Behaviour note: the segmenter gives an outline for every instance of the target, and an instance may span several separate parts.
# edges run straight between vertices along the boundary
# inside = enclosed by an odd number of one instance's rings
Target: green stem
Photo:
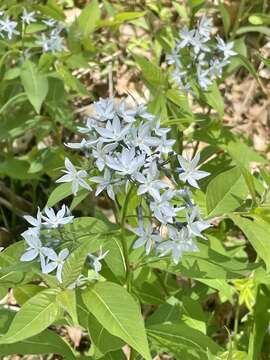
[[[239,323],[240,307],[239,303],[239,299],[237,297],[235,311],[234,328],[233,345],[233,347],[236,351],[238,346],[237,341],[238,329]]]
[[[121,218],[120,222],[121,230],[121,241],[123,249],[125,262],[126,268],[126,275],[125,284],[127,288],[128,291],[131,292],[132,284],[132,273],[129,260],[129,253],[127,243],[125,237],[125,223],[128,206],[129,201],[132,194],[133,188],[132,184],[125,198],[121,212]]]

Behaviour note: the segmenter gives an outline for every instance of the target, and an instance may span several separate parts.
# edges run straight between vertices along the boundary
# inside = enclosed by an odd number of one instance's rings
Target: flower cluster
[[[9,40],[11,40],[18,35],[24,36],[26,27],[34,23],[36,24],[43,25],[44,29],[38,33],[35,44],[39,47],[41,47],[43,52],[50,52],[54,53],[64,50],[64,38],[60,35],[64,28],[64,25],[60,23],[53,19],[43,16],[37,11],[28,12],[25,8],[19,18],[18,21],[16,21],[10,18],[4,11],[0,11],[0,38],[6,38]]]
[[[57,278],[61,283],[61,274],[65,259],[69,256],[69,251],[66,247],[57,254],[53,248],[54,247],[60,244],[60,240],[54,238],[50,236],[51,229],[59,229],[60,227],[73,221],[73,216],[71,216],[68,208],[64,204],[61,209],[57,213],[51,208],[45,208],[43,216],[39,208],[38,210],[36,218],[29,216],[25,216],[26,221],[31,225],[22,235],[27,245],[26,252],[21,257],[21,261],[31,261],[35,259],[38,259],[41,265],[41,269],[43,273],[48,274],[55,270]]]
[[[95,114],[87,119],[85,127],[79,127],[79,131],[83,136],[82,142],[65,144],[69,148],[82,150],[89,162],[88,169],[76,169],[69,159],[65,159],[65,166],[64,175],[58,179],[57,183],[71,182],[72,194],[76,195],[80,186],[90,191],[96,185],[95,193],[98,195],[103,192],[113,201],[117,201],[118,194],[136,191],[142,205],[138,207],[138,226],[134,231],[138,238],[134,244],[134,249],[145,245],[147,255],[153,249],[162,255],[172,252],[174,262],[178,263],[184,251],[198,251],[194,240],[196,236],[203,237],[202,232],[211,225],[207,222],[203,221],[197,208],[191,199],[191,194],[187,188],[178,188],[186,183],[198,189],[197,181],[209,175],[206,171],[197,170],[200,158],[199,153],[190,161],[174,152],[173,147],[175,140],[169,138],[170,129],[161,127],[160,121],[152,114],[147,111],[145,105],[141,104],[128,108],[125,98],[118,104],[112,99],[102,99],[94,103]],[[179,165],[176,169],[172,164],[177,159]],[[147,217],[142,210],[145,206],[148,210]],[[164,228],[168,230],[164,239]]]
[[[175,68],[172,77],[180,89],[188,92],[193,90],[194,86],[194,79],[197,79],[197,83],[202,90],[207,90],[214,80],[222,77],[223,70],[230,62],[230,58],[237,54],[233,50],[234,43],[232,42],[226,44],[223,39],[218,36],[212,38],[212,32],[213,28],[212,19],[203,16],[197,25],[196,29],[189,30],[186,26],[179,33],[179,37],[176,41],[176,45],[171,54],[167,56],[167,61],[170,65],[174,64]]]

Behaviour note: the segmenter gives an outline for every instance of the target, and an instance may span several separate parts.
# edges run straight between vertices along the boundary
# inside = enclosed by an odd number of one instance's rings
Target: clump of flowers
[[[19,36],[25,36],[27,27],[34,23],[41,26],[42,31],[35,32],[36,42],[35,40],[35,45],[41,48],[43,52],[51,52],[53,53],[63,51],[65,47],[64,44],[64,38],[61,34],[65,27],[62,23],[60,23],[53,19],[43,15],[38,11],[33,11],[29,12],[24,8],[22,8],[22,13],[20,14],[18,19],[13,19],[4,11],[0,11],[0,38],[5,39],[11,40]],[[43,24],[44,28],[42,28]]]
[[[179,38],[176,39],[176,44],[171,54],[167,55],[167,63],[175,66],[172,77],[180,89],[189,92],[194,88],[195,84],[194,79],[202,90],[207,90],[216,79],[222,77],[223,70],[230,62],[230,58],[237,54],[233,50],[234,42],[225,43],[224,40],[217,35],[216,37],[212,36],[213,28],[212,20],[203,15],[196,28],[189,30],[186,26],[179,31]]]
[[[102,99],[94,103],[95,114],[87,119],[85,127],[79,127],[79,132],[84,136],[80,142],[66,144],[68,148],[82,150],[89,165],[84,169],[77,169],[67,157],[65,161],[64,175],[58,179],[57,183],[70,183],[73,194],[77,194],[81,187],[91,192],[94,187],[97,196],[101,193],[119,204],[118,197],[124,193],[129,194],[136,191],[140,204],[137,208],[137,226],[133,231],[138,236],[133,245],[134,249],[144,246],[147,256],[152,252],[161,256],[172,254],[173,262],[177,264],[184,252],[198,252],[195,237],[205,238],[201,233],[211,225],[202,219],[199,210],[191,198],[191,193],[185,184],[198,188],[198,181],[210,174],[198,169],[200,157],[199,153],[190,161],[181,155],[177,155],[173,149],[175,140],[169,138],[170,129],[162,127],[159,120],[152,114],[148,112],[145,105],[140,104],[129,109],[124,99],[118,104],[112,99]],[[29,247],[27,251],[22,257],[23,261],[31,260],[39,256],[43,272],[50,272],[57,269],[57,276],[61,281],[61,271],[63,263],[68,254],[67,248],[63,250],[57,255],[40,241],[40,228],[54,229],[72,221],[73,217],[68,214],[68,210],[64,205],[61,210],[56,213],[51,209],[45,209],[45,216],[38,212],[37,220],[27,216],[27,221],[35,227],[28,230],[23,235]],[[89,258],[97,274],[101,269],[101,261],[105,255],[101,251],[97,256],[90,254]],[[175,169],[175,160],[180,165]],[[121,226],[125,225],[118,221]]]

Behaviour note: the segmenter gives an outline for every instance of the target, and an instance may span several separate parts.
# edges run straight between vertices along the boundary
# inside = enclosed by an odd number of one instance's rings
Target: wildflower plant
[[[15,92],[0,110],[5,122],[12,114],[11,108],[34,119],[37,145],[21,157],[12,159],[11,177],[21,176],[24,181],[34,179],[44,191],[33,196],[33,211],[18,212],[23,227],[17,227],[21,237],[8,246],[0,247],[0,357],[13,354],[53,354],[67,360],[83,359],[150,360],[165,355],[176,359],[199,360],[228,359],[255,359],[267,349],[269,318],[269,284],[270,254],[267,240],[270,232],[269,217],[269,195],[270,179],[265,156],[254,151],[244,137],[236,135],[223,124],[224,103],[217,85],[226,74],[226,67],[243,60],[236,50],[236,40],[232,38],[226,42],[214,33],[211,19],[202,15],[194,28],[182,26],[176,44],[168,21],[170,12],[162,13],[167,25],[151,33],[158,58],[149,60],[135,53],[131,55],[149,92],[145,104],[130,98],[108,97],[94,101],[84,120],[79,109],[74,116],[67,100],[79,95],[90,96],[71,71],[95,55],[93,36],[95,28],[104,42],[102,26],[115,28],[124,22],[145,16],[140,12],[113,13],[111,5],[91,0],[72,24],[66,22],[60,6],[51,1],[12,7],[5,0],[0,17],[0,49],[4,73],[10,66],[12,71],[3,76],[2,86]],[[75,329],[83,337],[80,346],[72,346],[63,335]],[[50,145],[45,149],[42,140],[45,135],[58,142],[52,158]],[[229,317],[220,325],[219,307],[229,307]],[[151,1],[146,9],[153,9],[149,21],[158,14],[160,4]],[[192,20],[203,2],[190,1]],[[3,149],[11,160],[13,143],[3,141]],[[47,188],[49,177],[54,179],[54,191]],[[132,24],[147,29],[148,21]],[[29,162],[29,167],[16,166],[18,162]],[[7,169],[4,160],[0,165],[0,171]],[[173,2],[180,14],[184,8]],[[177,87],[171,81],[171,67]],[[53,119],[54,126],[48,126],[48,118]],[[14,133],[26,131],[24,125]],[[192,106],[195,102],[199,104],[195,112]],[[66,102],[59,105],[64,93]],[[44,193],[49,195],[44,204]],[[170,53],[165,61],[164,53]]]
[[[193,92],[197,85],[202,91],[207,91],[214,81],[221,78],[225,67],[230,64],[232,56],[236,55],[236,53],[233,49],[234,43],[230,42],[226,43],[219,35],[213,36],[213,24],[212,19],[207,17],[204,15],[198,22],[196,27],[190,30],[186,26],[179,31],[179,35],[172,53],[167,56],[167,63],[174,66],[174,70],[172,74],[172,78],[179,88],[181,90],[188,92]]]

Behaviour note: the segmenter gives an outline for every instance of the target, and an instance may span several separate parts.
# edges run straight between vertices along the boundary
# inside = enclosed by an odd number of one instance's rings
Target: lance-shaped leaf
[[[105,282],[103,283],[99,283],[85,290],[82,294],[83,301],[88,309],[97,319],[100,324],[111,334],[120,338],[136,350],[147,360],[151,360],[146,334],[142,317],[138,306],[133,297],[122,287],[114,283]]]
[[[40,113],[41,106],[45,99],[47,95],[48,91],[48,81],[47,77],[43,74],[39,73],[38,69],[37,69],[36,65],[29,60],[26,60],[23,65],[21,69],[21,80],[29,101],[33,106],[37,113]]]
[[[57,291],[50,289],[46,289],[33,297],[26,302],[19,311],[14,318],[7,332],[4,336],[0,338],[0,344],[6,344],[15,343],[26,339],[36,335],[46,329],[57,319],[59,312],[59,306],[57,305],[56,298]]]

